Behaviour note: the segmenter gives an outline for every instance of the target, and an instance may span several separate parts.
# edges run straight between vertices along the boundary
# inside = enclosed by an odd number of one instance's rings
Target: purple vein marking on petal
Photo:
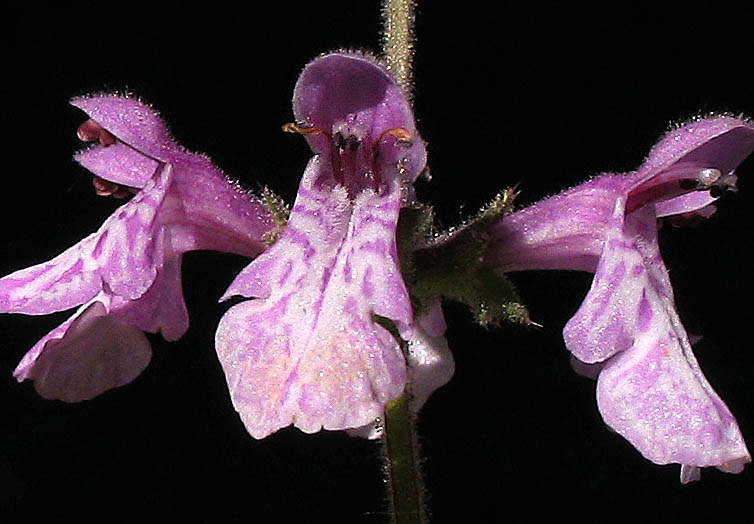
[[[291,212],[294,212],[301,216],[305,216],[312,219],[316,222],[318,226],[322,227],[326,227],[328,225],[325,220],[320,209],[310,209],[303,206],[295,206],[295,209]]]
[[[358,250],[364,252],[373,253],[379,256],[389,256],[390,252],[389,247],[383,239],[378,239],[370,241],[364,243],[359,246]]]
[[[320,288],[319,291],[321,300],[323,298],[326,291],[332,274],[333,269],[334,261],[332,263],[326,266],[323,270]]]
[[[665,298],[671,298],[671,293],[669,293],[667,287],[655,276],[648,272],[648,279],[651,285],[659,295]]]
[[[357,227],[360,228],[367,227],[370,225],[375,225],[387,230],[391,230],[391,231],[395,229],[395,225],[394,221],[388,219],[384,219],[376,215],[372,214],[365,214],[361,219]]]
[[[595,300],[598,305],[592,315],[591,322],[593,322],[604,315],[605,311],[610,304],[613,296],[618,289],[621,282],[625,274],[626,270],[625,262],[621,261],[613,270],[608,279],[607,285]]]
[[[293,269],[293,262],[290,258],[286,262],[282,273],[278,279],[278,286],[284,286],[291,273]]]
[[[127,240],[127,244],[130,250],[137,251],[139,242],[143,239],[143,231],[146,225],[145,225],[137,214],[134,214],[125,220],[125,225]]]
[[[349,285],[353,279],[353,269],[351,261],[351,253],[349,253],[344,264],[343,270],[344,282]]]
[[[296,205],[300,200],[303,205],[303,201],[307,201],[312,204],[314,204],[314,208],[321,208],[328,200],[327,196],[321,192],[311,190],[301,186],[299,186],[297,196],[297,200]],[[293,208],[297,207],[295,204]]]
[[[610,289],[617,289],[620,285],[625,276],[626,270],[626,265],[625,261],[621,261],[615,268],[612,273],[610,277],[608,285]]]
[[[358,302],[353,296],[349,296],[346,301],[343,307],[343,312],[352,315],[357,315],[358,313],[357,306],[358,308]]]
[[[323,307],[322,306],[326,296],[326,291],[332,275],[334,261],[332,261],[324,267],[322,271],[322,275],[319,290],[316,301],[313,305],[314,314],[313,321],[313,325],[317,326]]]
[[[374,295],[375,289],[373,279],[373,269],[371,265],[366,269],[362,282],[362,287],[361,287],[363,295],[371,299]]]
[[[393,213],[400,209],[400,202],[387,201],[372,206],[377,210],[390,213]]]
[[[608,247],[611,249],[622,249],[620,250],[635,252],[636,248],[633,243],[621,237],[611,238],[608,242]]]
[[[653,314],[650,303],[647,298],[647,293],[645,288],[642,292],[642,296],[638,308],[638,326],[640,332],[645,333],[649,330]]]
[[[286,240],[293,244],[298,245],[304,248],[304,260],[308,262],[316,254],[316,250],[312,246],[308,236],[304,233],[295,229],[289,225],[285,232],[285,236]]]
[[[97,241],[94,249],[92,255],[95,259],[99,258],[106,243],[107,239],[109,235],[109,230],[105,229],[102,234]]]
[[[292,292],[279,297],[277,300],[263,299],[255,301],[256,308],[254,313],[257,315],[264,315],[272,322],[278,322],[285,317],[291,300],[291,296],[295,293]]]
[[[278,400],[278,409],[282,409],[286,402],[290,399],[291,395],[291,389],[293,385],[299,377],[298,371],[300,363],[298,361],[284,382],[281,394]],[[290,356],[290,347],[288,347],[288,352]]]
[[[632,342],[632,338],[626,331],[623,322],[616,322],[615,321],[607,324],[598,335],[597,339],[594,341],[596,346],[599,348],[611,348],[611,352],[613,353],[621,351],[631,346]]]
[[[78,274],[82,271],[84,263],[82,259],[79,258],[71,267],[67,269],[51,284],[55,284],[66,283],[74,281],[78,276]]]

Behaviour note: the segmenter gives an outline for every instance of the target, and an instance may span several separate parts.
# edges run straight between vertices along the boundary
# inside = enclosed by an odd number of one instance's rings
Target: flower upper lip
[[[702,120],[693,121],[670,132],[653,148],[647,159],[632,177],[633,186],[630,191],[627,206],[627,214],[650,202],[655,202],[658,216],[683,213],[703,208],[716,200],[724,192],[735,186],[734,169],[754,150],[754,124],[748,121],[728,116],[712,116]],[[699,177],[708,170],[715,170],[721,174],[707,188]]]
[[[407,184],[413,182],[426,166],[426,149],[415,126],[412,110],[398,85],[375,59],[367,55],[356,53],[334,53],[317,58],[304,69],[294,89],[293,104],[295,124],[289,124],[283,128],[303,134],[314,152],[332,165],[333,183],[345,185],[354,195],[364,188],[382,191],[393,176],[399,176]]]
[[[120,96],[112,94],[101,94],[92,96],[78,97],[71,100],[71,104],[88,114],[89,118],[103,128],[110,134],[128,146],[141,153],[161,162],[169,162],[172,158],[170,153],[183,152],[182,148],[175,141],[166,125],[154,109],[133,98]]]

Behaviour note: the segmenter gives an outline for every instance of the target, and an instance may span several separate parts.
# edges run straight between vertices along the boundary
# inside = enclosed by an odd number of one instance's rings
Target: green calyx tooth
[[[262,203],[270,213],[276,227],[265,233],[262,239],[263,243],[268,247],[274,244],[279,238],[287,223],[290,212],[290,208],[281,197],[266,187],[262,190],[261,199]]]
[[[431,207],[419,205],[402,210],[398,228],[398,251],[404,278],[412,297],[412,304],[417,315],[421,314],[432,301],[440,296],[466,304],[471,310],[476,322],[483,326],[497,325],[506,320],[526,324],[530,323],[528,315],[513,286],[503,274],[481,266],[489,239],[488,229],[498,220],[510,212],[516,194],[514,189],[508,189],[498,194],[493,201],[460,226],[439,232],[434,225],[434,216]]]

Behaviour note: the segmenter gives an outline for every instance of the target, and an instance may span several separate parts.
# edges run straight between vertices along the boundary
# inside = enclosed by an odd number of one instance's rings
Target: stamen
[[[398,139],[399,141],[410,142],[412,141],[412,136],[408,131],[403,128],[393,128],[384,132],[391,135],[392,135]]]
[[[129,196],[130,193],[127,187],[115,183],[95,176],[92,181],[95,191],[98,196],[112,196],[117,199],[123,199]]]
[[[719,169],[699,166],[694,164],[678,163],[655,177],[660,181],[665,180],[677,180],[678,187],[684,191],[703,191],[708,190],[718,182],[722,178],[722,173]]]
[[[732,172],[723,175],[719,169],[711,168],[700,169],[696,174],[695,179],[682,179],[678,182],[681,189],[688,190],[705,191],[709,190],[711,195],[716,198],[728,193],[733,193],[737,192],[736,182],[738,177]]]
[[[718,169],[709,168],[707,169],[702,169],[697,175],[697,179],[700,185],[704,187],[711,187],[717,180],[721,178],[722,174]]]
[[[736,184],[737,177],[731,172],[724,175],[719,169],[688,162],[690,163],[678,163],[659,173],[631,193],[626,209],[627,214],[651,202],[658,202],[668,200],[693,191],[709,191],[712,198],[717,198],[725,194],[737,191]]]
[[[94,121],[90,119],[79,126],[77,130],[77,135],[80,140],[89,142],[94,141],[99,141],[100,144],[107,146],[114,144],[116,142],[116,138],[101,126]]]
[[[335,146],[339,148],[340,150],[344,150],[346,147],[346,141],[341,132],[339,131],[334,134],[333,139]]]
[[[400,147],[412,147],[413,143],[411,134],[403,128],[394,128],[388,130],[384,132],[382,136],[386,136],[384,135],[387,134],[394,136],[397,140],[396,145]]]
[[[324,132],[310,124],[304,123],[287,123],[282,126],[282,130],[285,132],[294,133],[300,134],[305,136],[309,135],[320,134]]]
[[[711,195],[716,197],[715,193],[719,193],[719,196],[723,196],[727,194],[736,193],[738,192],[737,183],[737,175],[735,175],[733,171],[724,175],[718,180],[713,188],[711,188]]]
[[[350,135],[346,140],[346,146],[349,150],[354,151],[356,151],[359,147],[361,143],[361,140],[354,135]]]

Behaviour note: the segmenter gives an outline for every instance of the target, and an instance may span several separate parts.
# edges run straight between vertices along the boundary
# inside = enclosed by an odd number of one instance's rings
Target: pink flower
[[[432,390],[448,380],[454,369],[443,335],[445,329],[439,302],[417,321],[400,270],[396,245],[396,227],[401,206],[413,198],[412,183],[425,166],[426,154],[409,105],[388,73],[370,57],[351,53],[334,53],[317,58],[304,69],[295,88],[293,101],[296,123],[286,127],[305,136],[315,154],[306,169],[286,228],[277,243],[243,270],[226,292],[226,297],[237,295],[256,299],[235,304],[224,316],[217,331],[216,348],[227,379],[233,402],[250,434],[258,439],[291,424],[306,432],[362,428],[368,431],[383,414],[385,404],[403,393],[407,380],[407,362],[399,340],[385,326],[392,324],[406,343],[409,369],[415,378],[414,405],[416,410]]]
[[[32,379],[41,396],[72,402],[89,399],[109,389],[129,383],[146,367],[152,354],[145,332],[161,333],[166,340],[178,340],[189,326],[180,280],[182,254],[190,250],[209,249],[255,256],[265,249],[261,237],[274,226],[264,205],[226,178],[207,157],[184,151],[173,139],[155,111],[135,99],[109,95],[73,99],[72,103],[91,117],[78,131],[83,140],[96,140],[100,143],[74,157],[98,177],[95,184],[100,193],[124,196],[134,192],[133,198],[115,211],[97,231],[49,261],[0,278],[0,312],[40,315],[80,306],[71,318],[43,338],[26,354],[14,373],[18,380]]]
[[[698,467],[715,466],[724,471],[739,472],[751,459],[733,416],[704,377],[693,354],[689,339],[676,311],[671,284],[658,248],[657,217],[676,215],[688,217],[710,216],[715,210],[709,205],[723,192],[735,189],[734,169],[754,148],[754,125],[731,117],[712,117],[687,124],[669,133],[653,150],[638,171],[622,175],[603,175],[502,219],[493,228],[491,245],[485,263],[505,271],[540,269],[571,269],[596,273],[588,296],[564,330],[565,345],[577,359],[576,368],[598,373],[597,402],[605,422],[634,445],[647,458],[657,464],[680,463],[683,483],[698,478]]]

